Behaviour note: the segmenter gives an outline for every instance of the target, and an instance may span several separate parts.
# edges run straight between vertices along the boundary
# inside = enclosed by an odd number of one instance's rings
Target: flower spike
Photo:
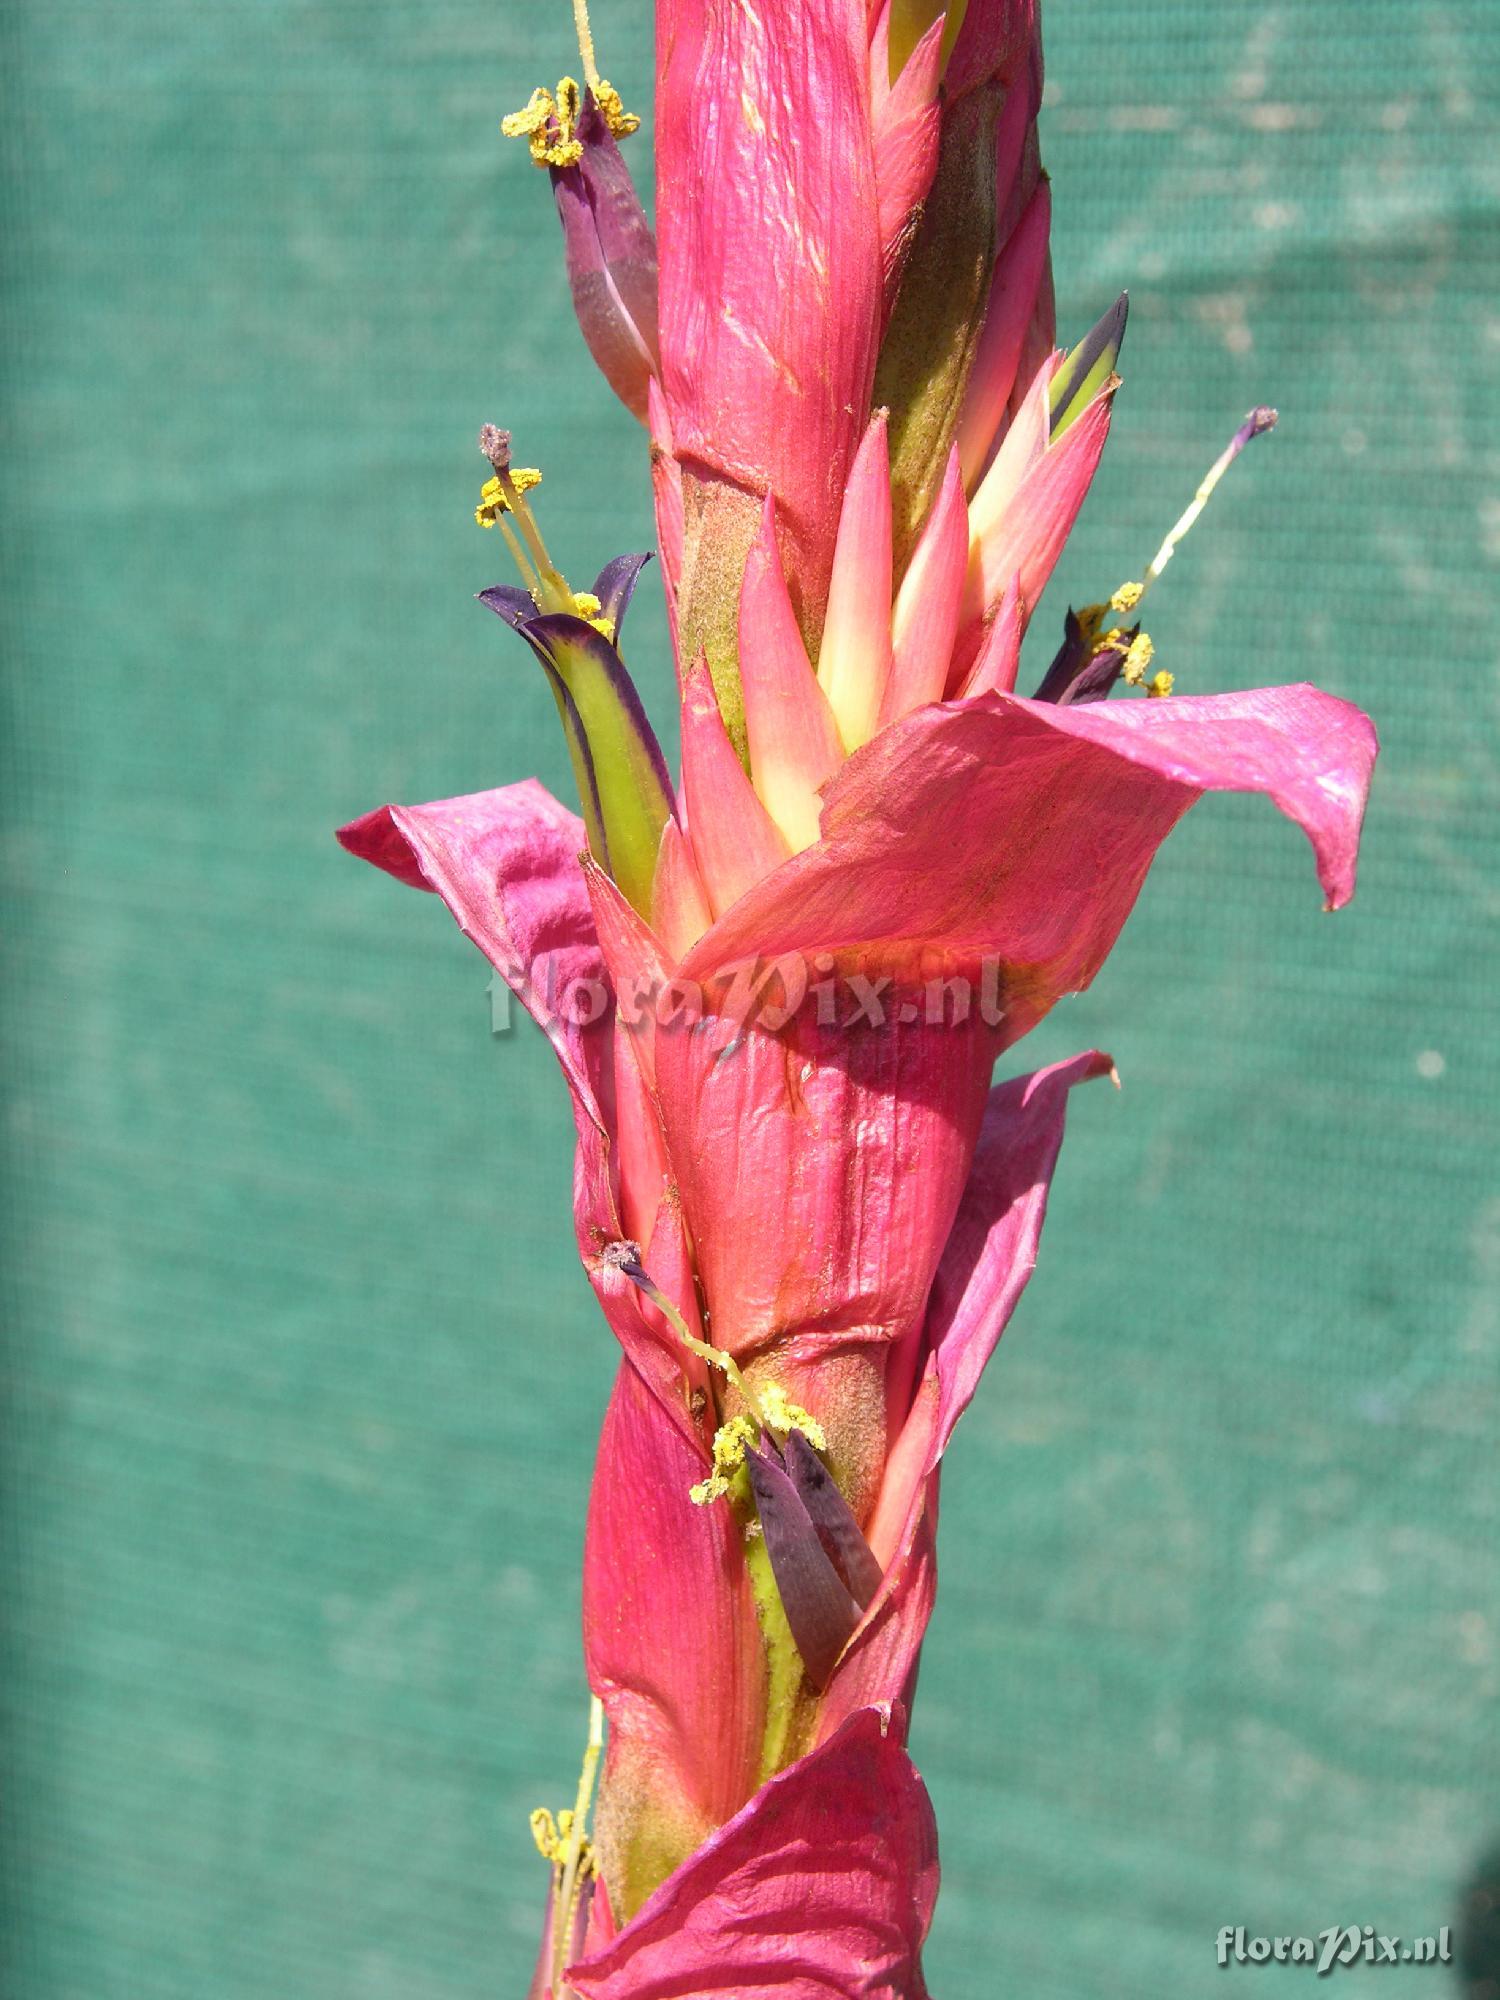
[[[584,1569],[584,1655],[595,1704],[576,1805],[534,1823],[553,1881],[531,2000],[926,1997],[919,1960],[937,1882],[930,1811],[901,1741],[935,1589],[939,1461],[1033,1267],[1070,1090],[1111,1067],[1097,1050],[991,1090],[996,1058],[1100,972],[1164,839],[1208,791],[1260,793],[1308,837],[1327,908],[1349,900],[1377,738],[1360,711],[1305,685],[1176,698],[1140,621],[1144,601],[1237,454],[1276,419],[1252,410],[1146,568],[1104,602],[1068,612],[1063,645],[1034,699],[1015,693],[1023,637],[1106,448],[1128,303],[1124,295],[1070,354],[1057,351],[1037,0],[655,0],[657,244],[617,143],[636,126],[599,70],[585,0],[572,0],[581,62],[505,123],[551,177],[576,315],[595,362],[647,431],[683,752],[677,792],[621,655],[622,625],[645,557],[621,555],[575,591],[542,538],[537,469],[513,463],[509,434],[487,425],[477,519],[509,547],[517,573],[481,596],[540,660],[565,730],[583,818],[531,783],[365,814],[340,833],[346,848],[441,901],[549,1036],[570,1088],[578,1143],[572,1197],[580,1262],[622,1350],[591,1485]]]

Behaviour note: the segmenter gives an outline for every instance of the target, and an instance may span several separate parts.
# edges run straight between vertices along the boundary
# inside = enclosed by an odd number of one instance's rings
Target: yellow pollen
[[[484,528],[495,527],[502,515],[513,511],[511,502],[499,477],[493,477],[482,486],[480,501],[475,511],[476,522]],[[516,493],[523,494],[541,484],[542,474],[537,468],[511,468],[507,476]]]
[[[689,1497],[695,1505],[707,1505],[729,1493],[735,1475],[744,1463],[745,1450],[758,1444],[765,1429],[783,1436],[798,1429],[816,1451],[826,1450],[826,1435],[821,1425],[802,1407],[792,1402],[778,1383],[761,1384],[757,1393],[760,1419],[742,1414],[732,1417],[720,1427],[713,1440],[713,1468],[709,1478],[690,1488]]]
[[[501,130],[505,137],[526,137],[534,164],[539,166],[563,168],[575,165],[583,158],[583,146],[576,136],[576,127],[581,104],[581,89],[574,78],[564,77],[559,80],[555,94],[542,87],[535,89],[525,108],[502,119]]]
[[[1171,694],[1174,686],[1174,678],[1169,672],[1159,671],[1147,685],[1146,692],[1150,698],[1163,698]]]
[[[572,1813],[565,1808],[561,1816],[564,1825],[560,1827],[551,1810],[545,1807],[537,1807],[530,1815],[529,1823],[534,1841],[542,1857],[555,1864],[565,1857],[567,1836],[571,1829]]]
[[[565,168],[577,165],[583,159],[584,147],[576,133],[583,105],[583,92],[575,78],[562,77],[554,92],[538,86],[524,108],[503,118],[501,128],[505,137],[526,137],[534,164],[542,167]],[[602,77],[589,85],[610,134],[619,139],[639,130],[640,119],[625,110],[618,90]]]
[[[641,122],[638,116],[625,112],[619,92],[605,79],[601,78],[592,85],[593,94],[610,132],[616,138],[626,137],[638,130]]]
[[[574,613],[613,643],[615,632],[615,622],[603,615],[601,601],[593,592],[572,592]]]
[[[1094,604],[1083,608],[1075,614],[1084,644],[1091,650],[1096,650],[1099,642],[1099,635],[1105,614],[1110,607],[1102,604]]]
[[[743,1464],[746,1447],[757,1443],[760,1436],[759,1426],[750,1418],[742,1415],[732,1418],[718,1429],[713,1442],[713,1467],[710,1478],[689,1488],[689,1498],[695,1505],[706,1506],[728,1493],[735,1473]]]
[[[783,1435],[794,1429],[799,1430],[816,1451],[826,1449],[826,1436],[820,1424],[802,1407],[791,1402],[779,1385],[772,1383],[761,1388],[759,1394],[761,1407],[770,1426]]]
[[[1139,632],[1126,651],[1122,672],[1123,678],[1128,685],[1140,686],[1145,683],[1146,670],[1150,666],[1154,653],[1154,646],[1148,634]]]
[[[603,1741],[604,1721],[601,1703],[595,1696],[590,1703],[588,1736],[575,1804],[555,1815],[545,1806],[533,1810],[528,1823],[540,1854],[552,1865],[552,1908],[553,1954],[550,1990],[561,1997],[566,1991],[561,1980],[574,1934],[583,1886],[598,1873],[597,1855],[586,1828]]]
[[[1110,599],[1110,608],[1121,614],[1127,614],[1133,610],[1144,594],[1144,586],[1141,582],[1128,581],[1119,587]]]

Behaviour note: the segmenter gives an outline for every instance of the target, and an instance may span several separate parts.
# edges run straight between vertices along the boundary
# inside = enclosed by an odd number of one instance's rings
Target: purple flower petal
[[[508,623],[513,629],[522,630],[526,622],[536,616],[537,608],[529,592],[519,586],[497,585],[478,593],[478,600]]]
[[[1140,630],[1138,624],[1120,633],[1121,644],[1096,648],[1071,606],[1066,613],[1064,641],[1033,698],[1064,706],[1105,700],[1116,684],[1125,664],[1126,651]]]
[[[860,1610],[867,1609],[882,1581],[882,1570],[834,1479],[802,1434],[795,1430],[788,1434],[783,1454],[786,1470],[824,1549]]]
[[[601,613],[614,627],[617,648],[625,616],[641,572],[651,558],[650,552],[617,556],[604,566],[594,583],[593,593],[600,601]]]
[[[845,1644],[858,1624],[861,1611],[828,1555],[797,1488],[774,1452],[746,1449],[746,1461],[772,1568],[789,1626],[809,1679],[819,1690],[826,1686]]]
[[[575,166],[551,170],[575,312],[592,356],[620,399],[645,422],[649,381],[658,369],[656,243],[628,170],[591,92],[586,96],[576,130],[584,155]]]

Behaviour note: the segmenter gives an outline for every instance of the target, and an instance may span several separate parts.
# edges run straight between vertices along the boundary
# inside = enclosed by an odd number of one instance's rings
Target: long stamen
[[[535,598],[541,588],[540,581],[528,558],[521,542],[504,518],[499,516],[495,524],[499,527],[527,588]]]
[[[601,79],[597,65],[586,0],[573,0],[573,12],[580,54],[586,80],[590,89],[597,98]]]
[[[1259,406],[1251,410],[1199,485],[1192,502],[1169,531],[1140,581],[1127,581],[1118,588],[1106,604],[1091,605],[1076,613],[1069,611],[1062,646],[1037,691],[1036,699],[1064,703],[1102,701],[1119,679],[1156,699],[1172,694],[1174,677],[1164,670],[1146,678],[1155,649],[1138,622],[1128,629],[1107,625],[1109,612],[1123,616],[1134,613],[1206,506],[1223,475],[1252,438],[1275,427],[1279,416],[1274,408]]]
[[[559,602],[553,609],[572,610],[572,597],[560,573],[552,562],[530,508],[508,471],[497,474],[517,525],[531,553],[545,594],[558,596]]]
[[[676,1307],[642,1267],[640,1245],[626,1238],[607,1245],[602,1254],[602,1262],[622,1273],[665,1317],[685,1346],[708,1365],[719,1370],[739,1393],[763,1431],[774,1429],[762,1404],[746,1380],[733,1356],[693,1336]]]
[[[491,465],[498,493],[492,519],[501,526],[529,591],[540,609],[554,612],[575,613],[576,601],[560,571],[554,566],[524,495],[524,488],[535,484],[539,475],[518,474],[511,466],[511,434],[488,422],[479,432],[479,449]],[[529,562],[519,540],[504,519],[505,512],[512,515],[529,552]]]
[[[1251,410],[1222,453],[1202,480],[1191,503],[1166,536],[1140,582],[1124,584],[1111,600],[1111,608],[1120,612],[1132,612],[1170,561],[1177,547],[1196,522],[1225,473],[1251,439],[1275,427],[1279,413],[1266,405]]]
[[[563,1985],[563,1975],[572,1952],[572,1936],[576,1919],[581,1867],[588,1851],[584,1828],[592,1798],[603,1741],[603,1709],[598,1696],[591,1696],[587,1739],[574,1810],[568,1831],[567,1852],[556,1894],[554,1907],[552,1991],[557,2000],[568,2000],[571,1990]]]

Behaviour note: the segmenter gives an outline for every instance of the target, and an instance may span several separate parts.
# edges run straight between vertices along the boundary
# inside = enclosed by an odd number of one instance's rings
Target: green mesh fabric
[[[548,696],[523,650],[470,600],[504,565],[472,522],[479,419],[515,424],[563,564],[580,575],[651,536],[640,436],[591,369],[569,314],[546,184],[497,120],[575,61],[563,0],[16,0],[1,13],[5,968],[2,1991],[14,2000],[476,2000],[524,1989],[544,1888],[525,1814],[571,1794],[585,1719],[577,1626],[583,1505],[613,1355],[571,1251],[565,1095],[538,1034],[491,1035],[485,968],[439,908],[340,855],[330,828],[368,805],[569,774]],[[944,1483],[943,1592],[926,1655],[914,1742],[945,1834],[945,1884],[929,1961],[937,1994],[1159,2000],[1252,1978],[1260,1995],[1308,1991],[1305,1968],[1215,1971],[1219,1926],[1288,1934],[1351,1921],[1410,1936],[1450,1923],[1499,1825],[1500,1197],[1496,1168],[1500,716],[1482,566],[1500,547],[1495,484],[1499,13],[1484,0],[1300,0],[1294,5],[1056,0],[1046,117],[1062,328],[1076,335],[1126,283],[1134,302],[1112,450],[1035,635],[1038,673],[1063,611],[1136,573],[1247,406],[1278,402],[1283,426],[1239,464],[1150,606],[1159,659],[1188,691],[1308,677],[1372,710],[1386,741],[1356,905],[1324,918],[1304,843],[1261,802],[1210,801],[1172,838],[1110,967],[1029,1044],[1038,1061],[1100,1042],[1124,1077],[1076,1100],[1039,1274],[959,1439]],[[645,0],[595,0],[603,67],[648,112],[650,15]],[[659,716],[671,683],[658,590],[644,589],[632,661]],[[1388,1985],[1437,1992],[1452,1974],[1410,1971]]]

